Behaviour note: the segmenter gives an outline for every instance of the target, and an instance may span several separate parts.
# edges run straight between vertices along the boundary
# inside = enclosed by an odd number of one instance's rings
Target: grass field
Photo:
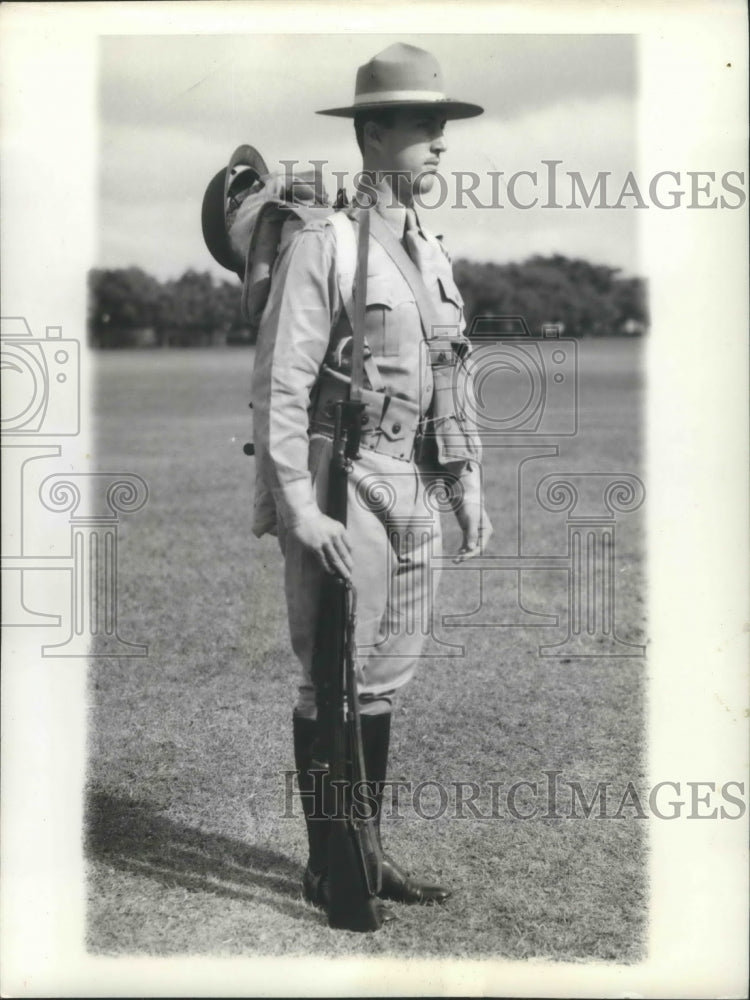
[[[284,817],[284,771],[293,768],[290,721],[298,674],[289,649],[277,542],[250,537],[253,462],[241,453],[251,434],[248,401],[252,353],[240,349],[103,353],[97,356],[98,468],[139,474],[149,483],[149,502],[138,514],[122,519],[119,554],[119,630],[123,638],[149,644],[147,658],[91,660],[87,847],[89,870],[88,946],[103,954],[303,954],[530,958],[632,962],[643,956],[647,913],[646,824],[626,808],[618,818],[512,818],[504,808],[502,817],[422,819],[409,807],[384,824],[387,847],[408,869],[451,883],[456,895],[442,909],[397,908],[397,920],[373,936],[329,931],[322,915],[301,900],[299,882],[307,851],[302,820]],[[560,639],[558,628],[451,628],[442,635],[465,646],[465,656],[428,659],[395,706],[391,777],[411,780],[496,782],[502,790],[521,780],[544,783],[544,770],[562,771],[561,781],[579,781],[590,795],[598,781],[618,789],[612,814],[628,781],[643,782],[644,659],[541,658],[537,646]],[[639,473],[642,344],[620,340],[581,343],[579,434],[557,441],[559,454],[527,463],[521,482],[523,552],[561,554],[565,551],[565,516],[542,511],[534,500],[534,484],[545,473],[561,471]],[[642,510],[618,521],[615,584],[619,635],[628,642],[645,643]],[[496,448],[486,456],[487,492],[498,554],[515,544],[516,452]],[[522,575],[523,604],[538,613],[564,612],[566,574],[553,570]],[[437,614],[467,612],[478,604],[479,574],[467,570],[446,575]],[[483,611],[491,615],[513,604],[507,573],[486,573]],[[456,546],[457,534],[450,527],[447,547]]]

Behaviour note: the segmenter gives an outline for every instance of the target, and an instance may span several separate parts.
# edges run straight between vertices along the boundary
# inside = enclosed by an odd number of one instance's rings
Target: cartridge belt
[[[405,461],[418,460],[420,453],[425,421],[420,418],[418,405],[409,400],[363,389],[362,398],[365,407],[362,419],[360,447]],[[334,432],[335,403],[348,398],[350,378],[324,366],[314,396],[310,421],[310,431],[332,437]]]

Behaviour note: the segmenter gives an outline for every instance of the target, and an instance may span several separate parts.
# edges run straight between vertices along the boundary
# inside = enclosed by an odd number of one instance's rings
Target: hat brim
[[[484,113],[484,108],[475,104],[447,99],[443,101],[426,101],[422,100],[408,101],[401,100],[397,101],[374,102],[347,107],[322,110],[315,112],[321,115],[352,118],[361,112],[402,108],[415,108],[419,107],[441,111],[447,120],[457,120],[475,117]]]

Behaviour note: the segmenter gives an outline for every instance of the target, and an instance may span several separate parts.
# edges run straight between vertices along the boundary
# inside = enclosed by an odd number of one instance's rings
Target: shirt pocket
[[[438,275],[438,282],[443,302],[450,302],[459,309],[463,306],[463,300],[459,290],[453,278],[446,275]]]
[[[439,295],[439,301],[438,306],[442,322],[448,327],[453,327],[452,331],[445,329],[440,331],[442,336],[452,335],[453,339],[458,340],[463,339],[463,330],[465,325],[463,319],[463,310],[464,302],[459,290],[452,276],[438,275],[437,280]]]
[[[368,277],[366,315],[366,337],[374,356],[393,357],[400,355],[401,340],[409,324],[414,322],[416,307],[413,296],[400,288],[385,276],[372,275]]]

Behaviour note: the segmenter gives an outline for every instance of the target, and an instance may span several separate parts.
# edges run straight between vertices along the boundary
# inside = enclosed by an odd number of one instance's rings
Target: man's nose
[[[442,153],[447,150],[447,145],[443,133],[441,132],[432,139],[431,146],[431,151]]]

